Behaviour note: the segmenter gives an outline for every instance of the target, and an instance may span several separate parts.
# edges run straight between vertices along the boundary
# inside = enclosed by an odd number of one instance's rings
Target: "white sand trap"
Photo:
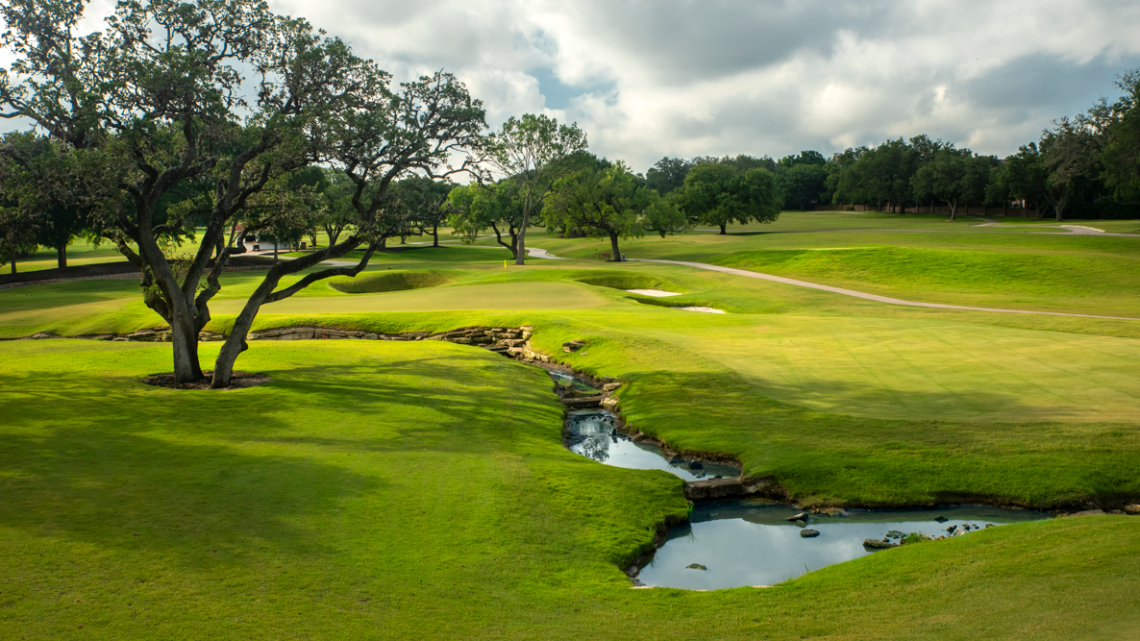
[[[683,295],[680,293],[672,292],[655,289],[628,289],[627,292],[653,297],[666,297]]]
[[[688,311],[720,314],[725,314],[725,311],[709,307],[699,306],[686,306],[675,308]]]

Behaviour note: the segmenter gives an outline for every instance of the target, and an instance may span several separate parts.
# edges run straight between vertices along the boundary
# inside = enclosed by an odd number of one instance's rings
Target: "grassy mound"
[[[635,289],[657,289],[674,292],[684,293],[685,289],[674,282],[652,274],[636,273],[612,270],[595,270],[574,279],[578,282],[595,286],[613,288],[624,290]]]
[[[439,271],[384,271],[364,274],[355,278],[346,278],[333,280],[329,285],[342,293],[357,294],[377,293],[435,287],[451,281]]]

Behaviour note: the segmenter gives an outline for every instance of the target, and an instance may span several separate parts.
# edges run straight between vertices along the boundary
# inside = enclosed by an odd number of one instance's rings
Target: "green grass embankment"
[[[441,638],[490,639],[687,639],[698,633],[720,639],[829,639],[1121,638],[1137,625],[1140,588],[1140,532],[1133,517],[1093,517],[1001,527],[942,542],[911,546],[829,567],[773,588],[694,592],[669,589],[633,590],[619,567],[651,540],[654,524],[687,511],[677,479],[663,472],[614,469],[569,453],[560,445],[561,413],[545,374],[483,351],[449,344],[336,341],[256,344],[239,368],[269,374],[265,386],[233,391],[176,391],[144,386],[140,376],[169,369],[168,345],[62,341],[0,343],[7,374],[0,392],[0,550],[0,637],[68,639],[278,639]],[[630,384],[630,402],[661,382],[639,377]],[[675,398],[693,420],[703,420],[694,395]],[[617,359],[617,345],[597,352]]]

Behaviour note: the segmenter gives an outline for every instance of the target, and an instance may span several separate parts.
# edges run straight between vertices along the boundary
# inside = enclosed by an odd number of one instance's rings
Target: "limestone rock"
[[[804,538],[809,538],[818,537],[820,533],[816,530],[808,528],[800,531],[800,536]]]
[[[1123,511],[1127,514],[1132,515],[1140,515],[1140,504],[1131,504],[1123,507]]]
[[[619,382],[614,382],[612,383],[607,383],[603,385],[603,391],[608,392],[612,392],[620,388],[623,385]]]
[[[867,538],[863,543],[863,547],[870,549],[886,549],[896,547],[898,545],[885,540]]]
[[[702,571],[706,571],[707,567],[704,565],[696,563],[693,563],[685,567],[688,569],[694,569]]]

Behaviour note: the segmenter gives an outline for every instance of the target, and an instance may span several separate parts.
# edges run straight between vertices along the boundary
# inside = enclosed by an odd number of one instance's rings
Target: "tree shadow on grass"
[[[36,371],[9,373],[0,396],[0,415],[7,417],[0,429],[0,525],[40,536],[87,542],[107,549],[147,549],[183,555],[190,563],[211,564],[219,558],[214,551],[271,547],[293,556],[318,556],[331,551],[319,528],[347,505],[368,494],[390,491],[408,451],[499,453],[507,442],[549,437],[551,457],[560,449],[561,413],[546,377],[505,359],[498,363],[481,354],[453,355],[377,362],[389,376],[378,376],[366,365],[314,366],[268,372],[273,380],[263,387],[223,391],[170,390],[148,386],[129,376],[98,379],[91,373]],[[377,474],[329,463],[346,454],[376,455]],[[503,412],[551,419],[534,421],[496,417]]]
[[[338,512],[346,500],[385,490],[384,480],[304,457],[243,452],[218,444],[189,444],[92,425],[88,427],[46,427],[31,434],[7,434],[0,449],[0,469],[6,478],[0,483],[5,500],[0,504],[0,525],[25,531],[32,536],[89,542],[102,548],[145,549],[180,555],[188,562],[209,565],[223,553],[269,546],[283,554],[301,557],[322,555],[330,551],[318,532],[297,523],[322,519]]]

